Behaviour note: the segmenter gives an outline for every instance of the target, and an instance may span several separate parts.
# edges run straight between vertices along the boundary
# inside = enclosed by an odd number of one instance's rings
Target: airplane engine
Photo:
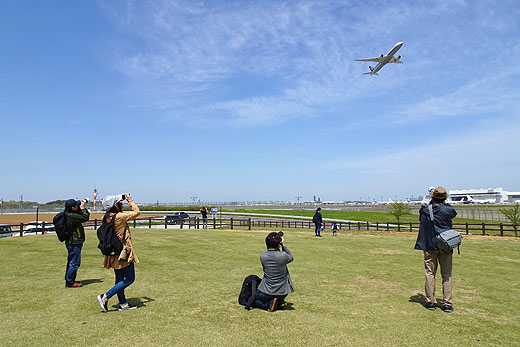
[[[381,53],[380,58],[383,58],[385,56],[382,54]]]
[[[397,60],[400,60],[401,56],[399,55],[397,58]]]

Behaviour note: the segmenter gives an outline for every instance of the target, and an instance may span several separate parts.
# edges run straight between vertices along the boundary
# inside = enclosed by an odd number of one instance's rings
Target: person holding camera
[[[425,291],[426,301],[423,305],[430,310],[435,310],[437,303],[435,293],[435,278],[438,265],[440,265],[441,270],[443,294],[443,301],[442,310],[448,313],[453,312],[452,293],[452,257],[453,251],[446,252],[437,248],[436,236],[442,232],[452,228],[452,219],[456,217],[457,213],[453,207],[445,202],[448,196],[444,187],[439,186],[431,192],[431,200],[428,204],[432,206],[433,217],[433,222],[431,219],[428,205],[423,205],[419,211],[420,217],[420,223],[418,237],[414,248],[423,251],[424,255],[425,281]]]
[[[130,306],[125,296],[124,290],[135,281],[135,273],[134,264],[140,263],[134,250],[128,223],[128,222],[137,218],[140,214],[140,210],[128,193],[123,195],[110,195],[104,198],[102,202],[103,208],[107,211],[103,219],[103,223],[109,223],[115,215],[114,224],[114,230],[116,235],[122,243],[123,247],[121,254],[104,256],[104,268],[113,268],[115,273],[115,285],[105,293],[98,295],[97,299],[103,312],[108,312],[108,300],[113,296],[117,294],[119,302],[118,310],[121,311],[135,309],[137,306]],[[128,213],[122,213],[123,209],[123,205],[126,200],[132,211]]]
[[[88,209],[84,208],[86,203],[87,203],[89,199],[81,200],[70,199],[65,202],[64,223],[64,228],[70,236],[65,242],[68,254],[65,276],[65,287],[72,288],[82,287],[82,283],[80,281],[76,281],[77,270],[79,269],[81,262],[81,252],[83,244],[85,240],[85,232],[82,223],[88,221],[90,215]]]
[[[276,310],[285,308],[285,304],[284,300],[287,295],[295,290],[287,266],[294,259],[291,253],[285,244],[283,233],[280,231],[279,233],[273,232],[267,235],[266,240],[267,251],[260,254],[260,258],[264,273],[263,277],[256,292],[254,307],[260,308],[272,312]],[[281,245],[282,251],[279,250]]]

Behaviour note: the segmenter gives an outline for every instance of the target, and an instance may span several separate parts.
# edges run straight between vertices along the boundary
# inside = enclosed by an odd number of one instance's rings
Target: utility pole
[[[193,196],[189,197],[192,199],[194,206],[195,204],[195,200],[199,197]]]
[[[302,196],[301,195],[298,195],[294,197],[297,199],[298,204],[300,204],[300,198],[302,198]]]

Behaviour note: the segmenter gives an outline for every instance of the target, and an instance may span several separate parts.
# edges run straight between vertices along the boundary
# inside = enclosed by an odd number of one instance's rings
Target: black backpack
[[[249,275],[244,279],[238,300],[239,304],[245,306],[245,309],[249,310],[255,299],[256,293],[257,288],[261,281],[259,277],[255,275]]]
[[[113,216],[110,222],[106,222],[108,214],[104,216],[102,225],[97,229],[97,235],[99,242],[98,247],[103,255],[109,256],[113,255],[120,254],[123,248],[123,245],[117,236],[115,232],[114,221],[117,214]],[[123,236],[123,240],[125,239],[126,233],[126,227]]]
[[[55,227],[56,234],[60,242],[63,242],[69,239],[71,235],[69,231],[65,229],[65,211],[61,211],[61,212],[54,216],[53,219],[53,223]]]

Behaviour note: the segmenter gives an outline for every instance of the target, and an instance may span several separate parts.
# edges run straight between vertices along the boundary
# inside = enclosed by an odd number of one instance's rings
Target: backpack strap
[[[434,219],[433,208],[432,204],[429,204],[428,207],[430,218],[430,219],[433,223]]]
[[[257,283],[256,279],[255,278],[252,282],[252,287],[251,285],[252,293],[245,306],[246,311],[247,310],[250,310],[250,308],[254,302],[256,297]]]

